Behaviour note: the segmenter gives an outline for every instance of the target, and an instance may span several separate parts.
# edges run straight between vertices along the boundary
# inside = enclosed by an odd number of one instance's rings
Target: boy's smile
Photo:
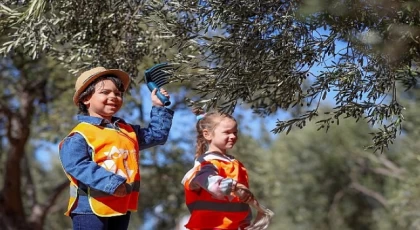
[[[87,106],[90,117],[91,116],[99,117],[104,119],[111,120],[112,116],[119,111],[122,105],[123,101],[123,93],[120,92],[115,85],[111,80],[104,80],[97,83],[95,87],[95,90],[91,97],[84,101],[83,103]]]

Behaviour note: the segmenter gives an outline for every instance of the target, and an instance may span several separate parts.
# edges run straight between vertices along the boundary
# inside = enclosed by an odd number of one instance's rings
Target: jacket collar
[[[79,115],[81,114],[77,115],[77,121],[80,122],[84,122],[95,125],[105,125],[111,123],[107,120],[102,118],[85,115]],[[126,122],[122,119],[118,117],[112,117],[111,120],[112,124],[114,124],[120,122],[126,124]]]

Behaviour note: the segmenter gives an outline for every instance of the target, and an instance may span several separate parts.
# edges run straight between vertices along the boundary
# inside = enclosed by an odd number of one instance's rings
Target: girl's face
[[[229,118],[224,117],[212,132],[205,129],[203,132],[204,136],[209,143],[208,151],[219,152],[225,154],[228,149],[232,149],[235,144],[237,140],[237,122]]]
[[[93,94],[87,99],[83,102],[86,106],[88,110],[90,116],[102,118],[111,121],[112,116],[117,112],[118,112],[122,105],[123,101],[122,94],[111,80],[104,80],[98,82],[95,86],[95,90]]]

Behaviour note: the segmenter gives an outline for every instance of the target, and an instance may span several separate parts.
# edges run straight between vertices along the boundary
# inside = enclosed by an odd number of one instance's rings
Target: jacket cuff
[[[151,112],[152,116],[155,115],[169,114],[169,115],[173,116],[174,112],[174,111],[168,108],[161,106],[163,107],[156,106],[152,106],[152,108]]]
[[[125,183],[126,181],[127,180],[123,177],[119,176],[116,176],[112,178],[112,179],[105,188],[105,192],[109,194],[114,194],[116,190],[120,185]]]

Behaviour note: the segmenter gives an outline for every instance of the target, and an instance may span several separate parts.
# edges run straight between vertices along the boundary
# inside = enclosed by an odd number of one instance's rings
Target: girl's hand
[[[154,89],[151,93],[151,98],[153,107],[154,106],[164,106],[164,105],[159,99],[156,94],[157,93],[157,89]],[[160,89],[160,93],[169,99],[170,97],[168,93],[165,89],[161,88]]]
[[[253,200],[254,198],[254,196],[252,192],[244,185],[240,183],[237,183],[234,189],[234,191],[235,195],[239,198],[241,202],[247,203]]]

